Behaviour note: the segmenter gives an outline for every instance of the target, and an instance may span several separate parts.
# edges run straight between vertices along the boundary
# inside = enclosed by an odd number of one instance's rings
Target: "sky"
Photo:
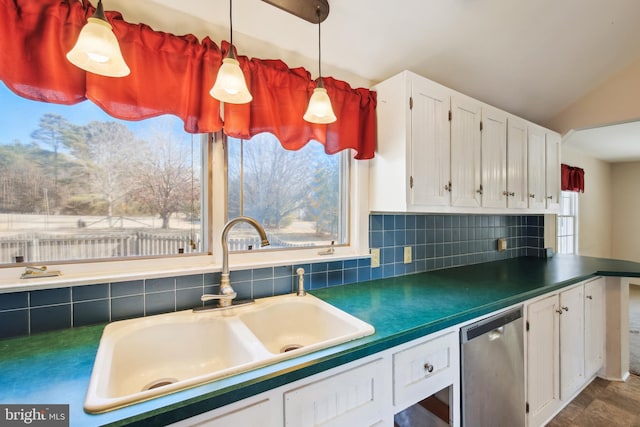
[[[91,121],[117,121],[123,123],[137,135],[142,137],[153,124],[155,119],[148,119],[140,122],[119,120],[111,117],[90,101],[86,101],[70,106],[33,101],[16,95],[0,81],[0,144],[11,144],[18,139],[23,145],[31,142],[31,134],[38,126],[40,118],[45,114],[50,113],[62,115],[70,122],[77,125],[84,125]],[[174,118],[175,125],[177,133],[184,133],[182,120]]]

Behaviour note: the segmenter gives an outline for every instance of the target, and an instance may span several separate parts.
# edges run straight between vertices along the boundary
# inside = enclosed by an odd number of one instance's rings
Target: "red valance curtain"
[[[229,44],[223,42],[222,49],[208,38],[200,41],[193,35],[179,36],[152,30],[148,25],[127,23],[117,11],[106,13],[120,44],[123,55],[132,72],[125,78],[109,78],[85,72],[68,62],[65,55],[72,47],[81,29],[95,9],[87,1],[65,0],[0,0],[0,79],[17,94],[34,100],[71,105],[89,98],[112,116],[127,120],[138,120],[163,114],[173,114],[183,119],[185,131],[192,133],[216,132],[222,129],[229,136],[246,139],[263,131],[275,134],[286,149],[299,149],[312,139],[324,144],[326,152],[332,154],[348,148],[355,150],[355,159],[368,159],[374,156],[376,134],[375,121],[376,93],[365,89],[352,89],[347,83],[327,77],[324,82],[338,120],[330,125],[316,125],[305,122],[302,117],[315,85],[309,72],[301,68],[290,69],[282,61],[238,58],[254,100],[246,105],[224,105],[225,121],[220,118],[220,103],[208,94]]]
[[[561,191],[567,191],[580,192],[584,193],[584,171],[582,168],[569,166],[565,164],[561,164]]]

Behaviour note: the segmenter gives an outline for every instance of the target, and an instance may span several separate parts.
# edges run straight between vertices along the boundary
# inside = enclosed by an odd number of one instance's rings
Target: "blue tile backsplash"
[[[370,214],[369,235],[370,248],[380,248],[380,266],[373,269],[369,258],[279,266],[235,271],[231,271],[231,279],[239,299],[268,297],[292,292],[297,284],[296,270],[302,266],[305,270],[305,286],[311,290],[464,265],[524,256],[542,257],[544,242],[544,215],[437,215],[415,214]],[[0,294],[0,339],[5,338],[183,310],[201,305],[200,296],[205,293],[217,293],[220,280],[220,273],[207,273],[181,276],[60,288],[4,294]],[[505,252],[497,252],[497,238],[505,238],[509,247]],[[411,246],[412,262],[404,264],[404,246]]]

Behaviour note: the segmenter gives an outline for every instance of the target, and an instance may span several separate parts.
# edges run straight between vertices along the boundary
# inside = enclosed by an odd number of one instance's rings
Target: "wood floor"
[[[548,424],[547,427],[616,427],[620,426],[631,427],[640,427],[640,376],[633,375],[625,382],[611,382],[597,378]]]

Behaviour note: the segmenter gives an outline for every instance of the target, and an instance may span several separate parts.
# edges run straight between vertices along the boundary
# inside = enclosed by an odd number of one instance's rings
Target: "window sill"
[[[20,279],[20,275],[24,272],[24,267],[11,267],[0,270],[0,294],[5,293],[57,288],[73,286],[139,280],[151,278],[166,277],[217,272],[221,270],[221,262],[212,256],[192,256],[187,257],[140,260],[113,261],[75,264],[47,265],[48,270],[61,270],[62,276],[28,279]],[[252,253],[230,254],[229,263],[231,271],[285,265],[322,262],[330,262],[369,256],[368,253],[359,253],[352,247],[337,247],[332,255],[318,255],[318,249],[287,251],[256,251]]]

